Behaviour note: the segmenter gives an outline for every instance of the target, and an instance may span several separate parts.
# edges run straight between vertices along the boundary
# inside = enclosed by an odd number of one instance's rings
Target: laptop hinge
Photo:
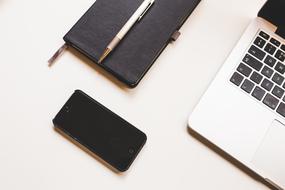
[[[260,17],[268,21],[278,27],[277,28],[276,34],[280,35],[281,37],[285,38],[285,31],[284,33],[285,27],[284,29],[285,25],[285,0],[267,0],[267,1],[259,12],[258,15]]]

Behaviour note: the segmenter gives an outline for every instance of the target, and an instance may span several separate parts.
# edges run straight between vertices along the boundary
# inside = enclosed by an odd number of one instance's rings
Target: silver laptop
[[[253,20],[228,58],[212,83],[190,116],[188,125],[190,129],[212,143],[237,160],[251,170],[279,189],[285,188],[285,0],[268,0],[259,13],[257,18]]]

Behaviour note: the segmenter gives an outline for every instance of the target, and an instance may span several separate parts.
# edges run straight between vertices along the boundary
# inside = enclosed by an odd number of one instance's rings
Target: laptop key
[[[273,83],[267,79],[265,78],[262,83],[261,86],[268,91],[272,91],[271,90],[273,86]]]
[[[284,65],[280,62],[279,61],[275,67],[275,70],[282,74],[284,74],[285,72],[285,65]]]
[[[282,97],[284,94],[284,90],[281,88],[277,86],[275,86],[272,91],[272,94],[279,98],[283,98]]]
[[[263,103],[269,107],[270,108],[274,110],[275,110],[279,102],[279,100],[270,94],[268,92],[263,101]]]
[[[271,37],[269,35],[262,31],[260,31],[259,35],[265,39],[267,40]]]
[[[253,83],[247,79],[243,82],[243,83],[241,87],[245,92],[250,93],[254,87],[254,83]]]
[[[238,66],[237,70],[242,74],[247,77],[251,74],[252,70],[251,68],[242,63]]]
[[[283,62],[285,59],[285,52],[284,52],[280,50],[279,49],[275,55],[276,58]]]
[[[284,79],[284,77],[277,73],[276,72],[273,76],[272,80],[277,84],[280,85],[283,83]]]
[[[248,51],[249,53],[260,60],[264,60],[263,59],[265,56],[267,54],[255,46],[253,44]]]
[[[247,53],[243,59],[243,62],[250,66],[251,67],[258,71],[260,71],[263,65],[262,63],[250,55],[248,54]]]
[[[254,71],[250,78],[251,80],[257,84],[259,84],[263,78],[263,76],[258,73],[255,71]]]
[[[268,54],[264,61],[265,63],[266,64],[271,67],[273,67],[275,64],[277,60],[271,56],[269,55]]]
[[[264,95],[265,95],[265,91],[261,88],[257,86],[256,86],[253,92],[252,91],[252,96],[258,100],[261,101]]]
[[[234,84],[238,86],[240,85],[244,78],[242,75],[236,72],[235,72],[231,78],[230,81]]]
[[[260,37],[257,37],[254,42],[254,44],[260,48],[263,48],[266,43],[266,41]]]
[[[285,45],[284,43],[281,47],[281,49],[285,51]]]
[[[278,112],[276,113],[278,113],[284,117],[285,117],[285,104],[281,102],[276,111]]]
[[[271,44],[269,43],[268,42],[264,49],[266,52],[272,55],[274,54],[277,48]]]
[[[263,75],[269,78],[271,78],[272,75],[274,71],[268,67],[266,66],[265,65],[261,72]]]
[[[282,44],[277,40],[273,38],[272,39],[271,37],[270,42],[278,47]]]

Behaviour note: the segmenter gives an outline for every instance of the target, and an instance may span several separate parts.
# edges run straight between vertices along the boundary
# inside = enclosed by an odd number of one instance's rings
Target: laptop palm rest
[[[274,120],[270,126],[269,127],[267,133],[255,154],[253,158],[252,162],[257,168],[262,170],[268,174],[270,176],[274,178],[270,180],[277,180],[283,186],[285,186],[285,163],[284,165],[285,157],[285,152],[284,154],[285,146],[285,125],[278,121],[279,120]]]

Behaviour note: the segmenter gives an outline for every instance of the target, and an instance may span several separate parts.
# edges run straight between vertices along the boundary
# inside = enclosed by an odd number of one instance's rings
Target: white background
[[[47,68],[47,60],[63,42],[62,37],[94,2],[93,0],[47,0],[0,0],[0,82],[1,86],[0,99],[0,190],[42,190],[46,189],[61,190],[95,189],[138,190],[154,189],[205,190],[211,189],[224,190],[261,190],[267,188],[244,173],[189,135],[186,130],[189,115],[249,23],[257,14],[264,0],[203,0],[181,30],[182,34],[177,42],[169,45],[136,89],[127,89],[108,74],[74,51],[65,53],[52,68]],[[81,89],[100,102],[136,126],[148,135],[148,142],[129,171],[121,175],[117,175],[54,131],[51,120],[75,89]]]

